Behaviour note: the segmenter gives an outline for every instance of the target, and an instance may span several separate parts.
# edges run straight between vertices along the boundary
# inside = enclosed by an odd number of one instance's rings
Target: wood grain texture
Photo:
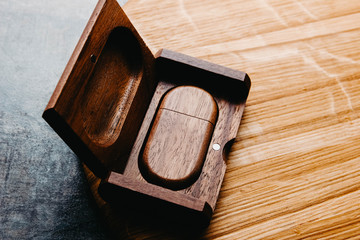
[[[152,0],[130,1],[123,8],[140,34],[153,52],[164,47],[249,73],[252,79],[252,88],[242,123],[234,144],[228,156],[226,175],[211,225],[201,237],[207,239],[316,239],[332,239],[357,238],[360,231],[360,170],[359,145],[360,111],[360,27],[359,1],[338,1],[275,0],[243,1],[230,0],[218,1],[212,0],[206,1],[194,0],[164,1]],[[141,227],[128,223],[126,236],[131,239],[157,239],[172,238],[166,233],[150,228]]]
[[[200,88],[192,86],[180,86],[182,87],[177,87],[169,91],[164,97],[164,98],[160,104],[159,108],[164,109],[175,112],[180,113],[206,121],[214,125],[216,124],[216,120],[218,115],[218,111],[216,102],[210,94]]]
[[[121,169],[126,164],[123,160],[130,152],[150,100],[155,87],[152,74],[154,66],[154,57],[147,47],[115,0],[100,0],[97,5],[72,55],[44,112],[43,116],[72,149],[90,168],[98,177],[105,177],[109,169]]]
[[[102,180],[98,188],[99,193],[109,204],[109,212],[116,214],[116,209],[132,210],[129,214],[161,215],[163,219],[178,220],[183,224],[197,225],[199,229],[209,224],[218,198],[226,167],[223,152],[229,147],[237,132],[244,109],[250,86],[250,80],[247,74],[168,50],[162,50],[156,56],[152,55],[120,7],[115,0],[100,0],[44,112],[43,117],[73,150],[94,174]],[[90,183],[93,177],[89,175]]]
[[[91,56],[95,66],[94,70],[84,89],[84,94],[81,98],[81,104],[80,109],[83,120],[83,126],[87,135],[91,140],[99,145],[106,146],[111,146],[118,138],[125,120],[125,115],[120,114],[129,111],[130,104],[127,103],[132,99],[135,92],[132,88],[136,86],[136,82],[142,78],[142,55],[139,44],[137,44],[137,40],[132,35],[131,31],[126,28],[114,28],[109,36],[107,41],[97,61],[95,54]],[[124,44],[119,45],[120,42]]]
[[[209,146],[218,113],[216,102],[210,94],[199,88],[191,86],[181,86],[173,89],[165,94],[155,115],[140,157],[140,166],[143,170],[142,174],[148,182],[152,182],[168,188],[177,190],[189,187],[198,177],[201,171]]]
[[[136,206],[133,212],[147,212],[141,218],[145,215],[160,216],[173,222],[190,225],[199,231],[203,227],[208,225],[214,210],[224,176],[226,167],[224,152],[228,149],[236,135],[244,108],[250,85],[250,80],[246,73],[230,70],[233,74],[221,74],[229,69],[165,49],[156,54],[156,79],[158,83],[130,155],[126,159],[127,164],[122,171],[111,171],[108,177],[103,180],[99,188],[100,195],[114,206]],[[218,149],[211,148],[214,144],[219,145]],[[233,89],[224,95],[226,89]],[[195,203],[189,204],[189,198]],[[222,87],[218,86],[221,81]]]

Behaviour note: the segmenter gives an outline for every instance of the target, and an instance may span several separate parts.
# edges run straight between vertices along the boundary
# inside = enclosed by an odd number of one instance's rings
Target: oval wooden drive
[[[141,155],[139,161],[142,174],[147,181],[170,189],[181,189],[189,186],[198,178],[204,161],[211,138],[218,113],[216,102],[210,94],[200,88],[189,86],[181,86],[173,89],[168,92],[163,99],[155,116]]]

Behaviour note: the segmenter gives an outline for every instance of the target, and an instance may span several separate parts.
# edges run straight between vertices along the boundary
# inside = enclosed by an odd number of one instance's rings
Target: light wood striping
[[[221,0],[202,1],[198,0],[145,0],[139,1],[131,0],[123,7],[126,13],[153,53],[162,48],[166,48],[239,70],[247,72],[252,80],[252,86],[243,118],[236,140],[228,156],[226,173],[213,219],[202,238],[211,239],[330,239],[359,238],[360,230],[360,38],[360,1],[280,0]],[[139,228],[129,224],[126,229],[128,237],[136,239],[170,237],[163,233],[150,229]]]

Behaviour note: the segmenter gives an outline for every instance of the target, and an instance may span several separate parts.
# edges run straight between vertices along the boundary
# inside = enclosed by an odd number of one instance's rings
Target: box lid
[[[146,112],[146,108],[151,99],[151,93],[155,86],[153,78],[154,57],[121,8],[115,0],[100,0],[97,5],[65,69],[53,94],[42,116],[49,124],[98,177],[104,178],[109,170],[115,170],[114,162],[126,157],[130,152],[136,137],[136,132],[140,127],[143,118]],[[115,168],[120,168],[118,163]]]

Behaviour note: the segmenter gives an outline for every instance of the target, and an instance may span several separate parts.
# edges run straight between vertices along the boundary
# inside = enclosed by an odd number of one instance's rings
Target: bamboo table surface
[[[331,239],[360,238],[360,118],[360,1],[280,0],[239,1],[233,0],[194,0],[164,1],[148,0],[138,1],[130,0],[123,8],[144,40],[154,53],[161,48],[166,48],[239,70],[247,72],[252,80],[252,86],[241,125],[227,161],[227,170],[213,219],[209,227],[200,237],[208,239],[292,239],[307,238],[312,239],[327,238]],[[165,237],[164,233],[127,225],[125,234],[130,238]]]

